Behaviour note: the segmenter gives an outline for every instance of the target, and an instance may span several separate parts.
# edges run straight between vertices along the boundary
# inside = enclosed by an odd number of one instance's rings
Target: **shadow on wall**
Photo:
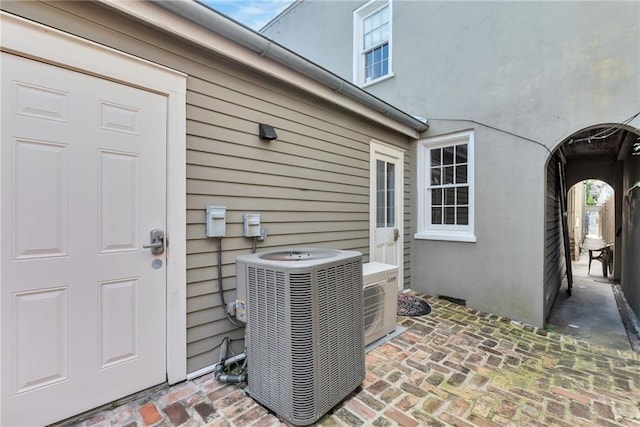
[[[640,256],[637,255],[640,253],[640,182],[636,182],[632,187],[627,190],[624,196],[623,207],[623,215],[628,221],[628,232],[626,236],[625,249],[627,256],[625,261],[630,264],[626,265],[625,283],[621,283],[626,290],[627,298],[631,299],[631,306],[636,313],[640,312]]]
[[[626,189],[623,198],[623,228],[625,231],[623,238],[623,274],[621,284],[625,295],[632,309],[637,316],[640,312],[640,156],[636,156],[628,161],[629,165],[629,173],[632,179],[625,179],[625,185]]]

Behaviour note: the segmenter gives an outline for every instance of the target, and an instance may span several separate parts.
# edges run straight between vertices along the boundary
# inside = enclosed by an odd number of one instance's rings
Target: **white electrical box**
[[[261,237],[261,225],[260,214],[243,214],[244,232],[244,237]]]
[[[224,237],[226,232],[226,207],[222,206],[207,206],[205,219],[206,223],[206,237]]]

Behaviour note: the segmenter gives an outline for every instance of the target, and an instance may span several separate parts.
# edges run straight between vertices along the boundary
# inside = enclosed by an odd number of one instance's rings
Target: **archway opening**
[[[640,218],[640,203],[630,203],[630,198],[625,189],[633,179],[640,179],[640,156],[634,154],[640,149],[640,136],[637,129],[621,124],[601,124],[578,131],[561,142],[550,156],[546,167],[545,246],[545,262],[544,307],[547,328],[558,332],[585,338],[597,343],[621,349],[630,349],[633,324],[638,324],[636,314],[640,309],[640,269],[635,269],[633,260],[640,259],[640,238],[634,230],[640,226],[636,223]],[[605,298],[610,306],[609,314],[596,313],[595,308],[605,308]],[[606,321],[616,323],[617,333],[604,329]],[[599,296],[588,295],[593,288],[599,292]],[[619,313],[618,306],[623,306],[625,313]],[[559,319],[558,312],[563,310],[565,315]],[[627,294],[634,300],[627,303]]]

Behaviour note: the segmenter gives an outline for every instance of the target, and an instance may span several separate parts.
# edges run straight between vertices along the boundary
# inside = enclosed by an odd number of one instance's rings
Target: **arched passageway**
[[[593,343],[620,350],[628,350],[631,343],[617,306],[624,301],[619,285],[613,283],[613,243],[615,239],[615,195],[611,186],[601,181],[591,179],[577,183],[568,190],[567,199],[567,220],[573,292],[559,292],[555,300],[547,319],[547,329],[563,334],[585,339]]]
[[[576,194],[586,189],[580,187],[585,180],[598,180],[610,184],[616,196],[607,208],[611,210],[608,229],[599,242],[587,241],[590,246],[610,244],[612,260],[612,273],[606,279],[618,284],[633,313],[640,313],[640,267],[638,261],[640,257],[640,187],[634,187],[635,183],[640,181],[640,136],[638,130],[624,124],[600,124],[578,131],[561,142],[549,157],[546,168],[545,245],[545,279],[544,300],[545,319],[549,316],[554,303],[563,287],[571,294],[574,283],[572,260],[580,260],[580,245],[588,252],[584,238],[589,230],[581,230],[585,236],[575,236],[576,218],[575,212]],[[600,261],[597,267],[602,274]],[[585,219],[588,210],[585,205]]]

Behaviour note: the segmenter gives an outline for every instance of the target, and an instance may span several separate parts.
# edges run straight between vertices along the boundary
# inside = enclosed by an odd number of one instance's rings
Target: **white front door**
[[[2,53],[1,222],[1,275],[2,425],[41,425],[54,422],[165,381],[166,377],[166,258],[141,246],[149,244],[151,229],[166,230],[166,140],[167,100],[164,96],[10,54]]]
[[[404,287],[403,275],[404,225],[403,221],[404,185],[404,155],[403,151],[381,143],[371,142],[370,179],[371,184],[370,219],[371,228],[370,239],[370,260],[398,266],[398,287],[401,291]]]

